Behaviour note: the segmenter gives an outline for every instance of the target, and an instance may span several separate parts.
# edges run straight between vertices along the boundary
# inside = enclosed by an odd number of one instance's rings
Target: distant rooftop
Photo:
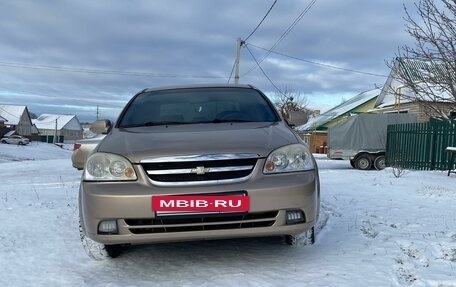
[[[394,105],[397,95],[400,91],[402,103],[415,101],[417,96],[407,83],[412,83],[424,92],[420,96],[420,100],[446,102],[452,102],[454,98],[451,94],[448,89],[443,88],[452,81],[456,81],[456,79],[451,80],[450,75],[456,77],[455,73],[441,61],[437,60],[398,57],[395,61],[388,78],[376,102],[375,106],[381,108]]]
[[[319,116],[315,118],[309,120],[306,124],[299,127],[298,128],[299,131],[307,131],[311,130],[315,127],[319,127],[324,125],[330,121],[344,114],[349,112],[359,106],[378,96],[381,90],[377,88],[376,89],[370,90],[359,94],[323,113]]]
[[[35,119],[32,120],[33,124],[35,124],[38,129],[55,129],[56,125],[56,120],[57,122],[57,129],[60,130],[72,120],[75,116],[76,115],[68,115],[48,114],[44,114]]]
[[[20,119],[23,114],[25,109],[26,109],[26,106],[16,105],[0,105],[0,117],[4,118],[6,120],[4,124],[13,125],[18,125]]]

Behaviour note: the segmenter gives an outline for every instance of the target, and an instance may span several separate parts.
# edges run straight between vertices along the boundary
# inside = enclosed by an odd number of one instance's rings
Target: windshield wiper
[[[233,119],[227,120],[223,119],[218,119],[216,118],[215,120],[209,121],[188,122],[173,121],[159,122],[152,122],[152,121],[139,124],[133,124],[129,125],[121,126],[121,128],[126,128],[143,127],[171,125],[187,125],[191,124],[212,123],[235,123],[252,122],[256,122],[251,120],[237,119]]]
[[[143,127],[155,126],[172,125],[183,125],[190,124],[192,123],[184,122],[178,122],[169,121],[165,122],[148,122],[137,124],[133,124],[129,125],[121,126],[121,128],[126,128]]]
[[[144,126],[155,126],[172,125],[181,125],[192,124],[188,122],[174,121],[165,121],[163,122],[148,122],[144,123]]]
[[[217,119],[212,120],[212,123],[233,123],[250,122],[256,122],[251,120],[237,119],[221,119],[215,118]]]

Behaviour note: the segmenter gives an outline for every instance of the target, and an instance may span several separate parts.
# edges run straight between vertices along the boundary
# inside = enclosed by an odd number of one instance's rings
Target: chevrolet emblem
[[[196,173],[198,175],[204,175],[205,173],[210,171],[210,168],[206,168],[203,166],[199,166],[197,167],[192,169],[191,172],[192,173]]]

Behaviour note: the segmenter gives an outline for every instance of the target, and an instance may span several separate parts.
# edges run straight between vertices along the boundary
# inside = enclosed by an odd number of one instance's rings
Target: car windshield
[[[190,88],[188,89],[181,89],[147,92],[137,95],[126,108],[122,115],[118,126],[121,128],[145,126],[189,124],[206,123],[241,122],[275,122],[279,120],[277,115],[273,108],[263,95],[254,89],[240,88]]]

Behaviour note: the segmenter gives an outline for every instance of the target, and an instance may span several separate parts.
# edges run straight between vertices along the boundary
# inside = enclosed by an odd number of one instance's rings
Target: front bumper
[[[316,170],[296,173],[263,175],[260,170],[254,170],[253,175],[248,181],[232,184],[205,186],[177,187],[159,187],[152,185],[146,174],[139,168],[137,172],[138,180],[133,182],[82,182],[80,188],[80,215],[87,236],[95,241],[106,244],[137,244],[182,241],[246,237],[269,236],[292,234],[299,234],[315,225],[318,215],[320,201],[318,175]],[[250,199],[250,210],[247,216],[225,218],[224,214],[210,220],[181,218],[175,222],[161,221],[151,209],[151,199],[153,195],[173,195],[225,193],[234,191],[246,191]],[[101,220],[117,220],[118,234],[104,235],[96,231]],[[304,214],[305,219],[303,223],[286,225],[286,210],[301,210]]]

